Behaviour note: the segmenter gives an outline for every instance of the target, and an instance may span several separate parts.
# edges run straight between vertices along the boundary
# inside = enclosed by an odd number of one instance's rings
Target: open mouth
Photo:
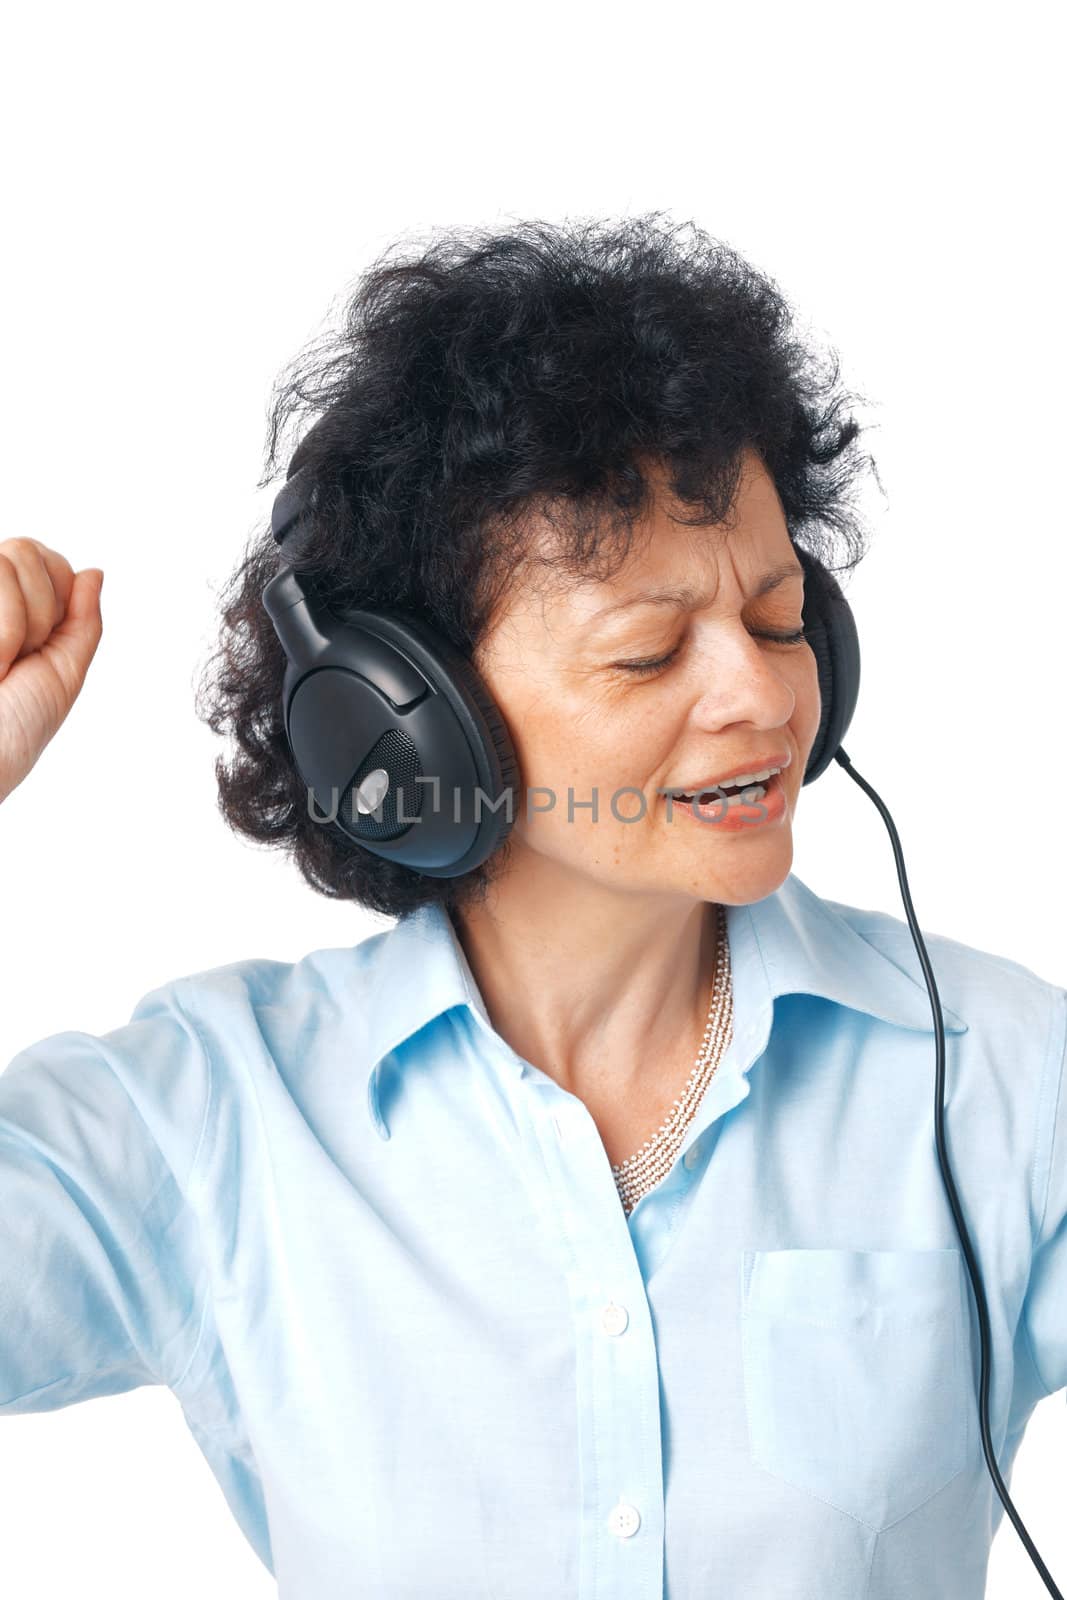
[[[764,798],[772,786],[778,782],[781,774],[775,774],[762,782],[741,786],[734,784],[723,784],[691,794],[673,795],[673,803],[691,805],[695,799],[701,808],[719,803],[724,799],[755,803]]]
[[[784,802],[781,772],[762,781],[741,787],[736,784],[724,784],[711,789],[700,790],[696,795],[663,794],[663,801],[670,807],[669,816],[677,809],[683,814],[712,821],[723,819],[737,812],[742,816],[760,815],[765,819],[778,815]]]

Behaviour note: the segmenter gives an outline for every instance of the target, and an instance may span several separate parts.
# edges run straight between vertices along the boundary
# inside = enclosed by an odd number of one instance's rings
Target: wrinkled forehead
[[[602,517],[587,526],[584,543],[571,518],[550,510],[528,516],[525,555],[514,569],[506,599],[497,610],[493,630],[508,621],[533,620],[568,631],[602,626],[608,619],[625,618],[641,595],[675,593],[681,605],[716,594],[723,574],[738,574],[743,586],[776,563],[788,567],[795,563],[784,514],[774,483],[754,452],[742,458],[737,492],[727,514],[715,523],[701,519],[698,509],[673,495],[666,470],[653,464],[646,469],[652,494],[648,508],[633,519]]]

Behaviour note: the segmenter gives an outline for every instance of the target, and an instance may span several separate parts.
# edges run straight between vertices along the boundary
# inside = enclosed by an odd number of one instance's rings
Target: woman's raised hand
[[[0,802],[24,779],[62,723],[80,691],[101,636],[100,590],[104,575],[99,568],[74,572],[63,556],[29,536],[0,540]]]

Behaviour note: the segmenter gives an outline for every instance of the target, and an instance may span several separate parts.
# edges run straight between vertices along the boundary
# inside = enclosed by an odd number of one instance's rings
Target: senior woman
[[[896,917],[824,900],[791,872],[794,820],[821,716],[819,674],[805,628],[813,572],[854,566],[865,548],[849,493],[866,462],[836,367],[801,339],[776,285],[702,231],[651,216],[617,224],[519,225],[503,234],[452,231],[406,259],[381,259],[359,284],[341,335],[296,366],[274,403],[268,467],[296,413],[315,416],[297,455],[316,497],[284,551],[335,618],[376,608],[421,622],[471,665],[509,734],[520,773],[513,825],[488,858],[459,875],[423,873],[355,841],[340,819],[312,806],[283,719],[284,649],[262,597],[280,562],[268,529],[251,542],[223,599],[222,641],[203,677],[201,715],[236,748],[218,767],[221,811],[236,831],[287,848],[311,887],[397,921],[354,944],[286,963],[257,957],[162,984],[109,1034],[59,1033],[21,1051],[0,1079],[0,1412],[39,1411],[153,1382],[170,1386],[245,1535],[291,1600],[351,1597],[893,1600],[905,1593],[975,1600],[1000,1512],[982,1461],[975,1394],[977,1336],[932,1138],[933,1022],[907,926]],[[1067,993],[1006,959],[930,936],[944,1016],[955,1173],[986,1274],[995,1374],[990,1413],[1000,1464],[1009,1465],[1037,1400],[1067,1384],[1067,1160],[1058,1129]],[[100,634],[96,579],[32,540],[0,547],[0,795],[19,783],[70,707]]]

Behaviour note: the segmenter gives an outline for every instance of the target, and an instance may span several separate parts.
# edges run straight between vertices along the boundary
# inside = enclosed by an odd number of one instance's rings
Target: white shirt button
[[[628,1313],[624,1307],[611,1302],[602,1308],[600,1315],[601,1328],[606,1334],[615,1336],[625,1331],[628,1325]]]
[[[640,1526],[640,1516],[636,1508],[631,1505],[620,1500],[609,1514],[608,1525],[611,1531],[619,1538],[627,1538],[632,1536]]]
[[[699,1145],[695,1142],[687,1151],[683,1159],[684,1164],[687,1169],[692,1170],[697,1164],[700,1158]]]

